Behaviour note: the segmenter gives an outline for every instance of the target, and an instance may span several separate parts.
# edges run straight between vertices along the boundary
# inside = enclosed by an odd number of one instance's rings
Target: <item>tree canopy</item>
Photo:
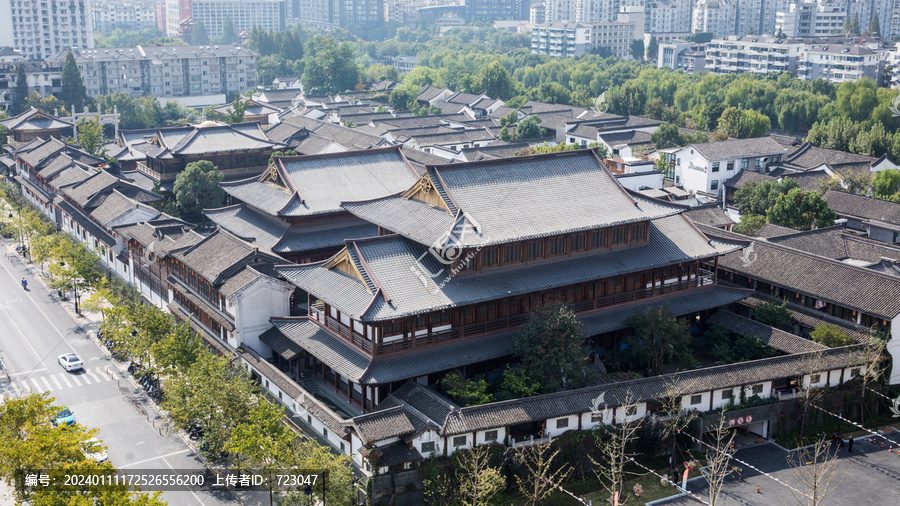
[[[177,204],[182,216],[189,217],[197,217],[203,209],[220,208],[225,195],[218,185],[224,178],[212,161],[202,160],[197,162],[188,163],[184,170],[177,175],[174,185],[174,191]]]
[[[584,332],[581,323],[577,320],[573,311],[563,303],[556,303],[530,313],[526,322],[514,346],[514,353],[519,357],[528,376],[540,384],[543,393],[549,393],[564,389],[576,388],[584,384],[587,379],[587,371],[585,365]]]
[[[86,90],[81,74],[74,57],[73,53],[70,49],[66,55],[61,77],[61,91],[59,94],[59,100],[64,104],[79,112],[89,103],[89,99]]]
[[[302,80],[304,88],[308,94],[319,93],[335,93],[354,89],[361,79],[361,71],[355,60],[354,52],[351,46],[347,43],[338,44],[333,38],[318,35],[309,41],[306,51],[305,66]]]

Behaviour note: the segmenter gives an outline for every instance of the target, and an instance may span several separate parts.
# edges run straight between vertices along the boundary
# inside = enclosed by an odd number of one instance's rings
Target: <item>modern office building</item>
[[[10,46],[30,60],[43,60],[71,48],[94,48],[93,27],[91,15],[91,0],[73,0],[65,3],[48,0],[0,0],[0,46]]]

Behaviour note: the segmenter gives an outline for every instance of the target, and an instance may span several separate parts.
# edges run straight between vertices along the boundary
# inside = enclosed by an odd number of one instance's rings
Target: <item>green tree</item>
[[[463,376],[461,371],[455,370],[447,374],[440,382],[441,386],[454,401],[463,406],[472,406],[492,402],[493,398],[488,392],[488,383],[483,379],[478,380],[468,379]]]
[[[219,185],[223,178],[222,174],[212,162],[205,160],[188,163],[184,170],[177,175],[173,188],[178,206],[183,216],[194,217],[198,216],[203,209],[207,209],[221,207],[224,198],[224,194]]]
[[[94,286],[103,275],[98,267],[99,256],[97,252],[88,250],[83,244],[76,242],[67,235],[60,235],[58,241],[55,242],[51,255],[54,260],[49,267],[51,275],[50,285],[55,289],[64,291],[71,288],[74,296],[76,309],[78,312],[79,302],[79,296],[78,289],[80,285],[82,288]]]
[[[536,115],[532,115],[519,122],[516,128],[516,132],[515,139],[522,140],[540,138],[545,136],[545,132],[543,128],[540,127],[541,118]]]
[[[858,13],[854,13],[849,29],[849,32],[855,35],[860,35],[860,27],[859,22]]]
[[[852,33],[851,22],[852,24],[852,19],[850,16],[846,16],[841,31],[841,35],[847,35],[851,33]]]
[[[749,213],[745,213],[740,215],[740,221],[734,225],[734,231],[740,234],[751,236],[755,236],[756,234],[767,222],[766,216]]]
[[[762,137],[771,127],[771,123],[768,117],[754,110],[742,109],[734,107],[729,107],[724,110],[718,121],[718,130],[730,137],[741,138]]]
[[[389,102],[394,110],[398,112],[406,111],[410,111],[418,108],[417,100],[418,96],[418,91],[410,86],[402,85],[391,91]]]
[[[103,126],[99,121],[99,117],[96,116],[90,119],[82,118],[77,121],[76,126],[78,133],[78,143],[87,152],[92,155],[104,157],[104,133]]]
[[[656,149],[664,149],[683,146],[683,139],[676,125],[671,123],[666,123],[659,126],[651,135],[651,142],[655,145]]]
[[[24,64],[20,63],[17,67],[16,78],[16,86],[12,106],[12,111],[13,115],[18,115],[25,111],[27,97],[29,96],[27,78],[24,67]]]
[[[73,52],[69,50],[66,55],[61,77],[61,90],[59,97],[61,102],[71,107],[73,111],[81,111],[89,101],[84,83],[79,69],[75,60]]]
[[[873,193],[876,198],[889,200],[897,196],[900,191],[900,170],[894,169],[887,169],[877,172],[872,182],[872,187]]]
[[[480,445],[467,450],[461,450],[454,453],[453,458],[456,462],[457,476],[459,480],[459,492],[464,506],[486,506],[492,504],[492,498],[505,487],[505,479],[499,468],[491,464],[491,446]]]
[[[823,177],[819,179],[819,190],[822,195],[829,190],[842,191],[858,195],[868,195],[872,189],[873,183],[873,176],[869,173],[858,172],[851,170],[844,170],[836,172],[833,176],[827,177]]]
[[[880,23],[877,11],[873,16],[868,29],[868,33],[872,35],[880,35],[881,30],[880,27]]]
[[[527,375],[540,384],[543,393],[549,393],[565,389],[577,388],[587,382],[587,371],[585,366],[584,333],[582,325],[576,318],[574,313],[565,303],[556,303],[530,313],[518,339],[514,346],[514,352],[520,359]]]
[[[65,430],[60,430],[50,422],[63,407],[54,404],[54,399],[46,393],[32,393],[21,397],[8,397],[0,406],[0,474],[13,488],[17,497],[22,500],[28,497],[24,479],[27,471],[42,469],[52,469],[67,463],[83,461],[85,457],[81,449],[81,444],[97,433],[96,429],[89,430],[80,425],[75,425]]]
[[[528,376],[524,368],[512,368],[507,364],[500,386],[500,390],[497,394],[497,400],[502,400],[515,399],[529,397],[540,394],[540,385]]]
[[[338,45],[333,38],[318,35],[308,42],[305,61],[305,69],[302,79],[304,89],[308,94],[341,92],[354,89],[360,78],[361,74],[360,69],[355,60],[354,52],[349,43]]]
[[[765,302],[754,307],[751,311],[751,318],[764,324],[780,329],[784,329],[787,324],[791,322],[793,318],[791,312],[788,308],[787,300],[783,300],[781,304],[777,304],[770,302]]]
[[[786,194],[792,190],[800,188],[798,182],[792,178],[785,178],[780,182],[748,183],[739,189],[735,194],[735,200],[743,213],[748,213],[756,215],[766,215],[768,211],[774,206],[779,197]]]
[[[497,99],[505,100],[515,95],[515,84],[508,72],[498,61],[494,61],[481,67],[475,77],[473,84],[473,90],[475,93],[484,94],[492,98]]]
[[[609,107],[609,112],[615,114],[626,116],[635,116],[643,113],[648,99],[645,90],[641,86],[632,83],[628,83],[624,85],[611,88],[605,93],[605,98]]]
[[[42,97],[37,91],[33,91],[26,99],[26,108],[34,108],[51,115],[56,114],[63,116],[66,116],[70,113],[62,102],[54,96]]]
[[[667,303],[658,308],[651,308],[644,312],[636,312],[624,322],[633,329],[633,335],[628,338],[629,347],[635,359],[645,364],[649,375],[657,375],[661,373],[664,365],[672,361],[691,362],[692,358],[690,350],[690,336],[686,322],[676,320]]]
[[[205,26],[202,21],[194,25],[191,31],[191,43],[194,45],[210,45],[210,39]]]
[[[220,38],[223,44],[227,44],[240,45],[240,39],[236,30],[234,26],[233,21],[230,15],[227,15],[223,23],[222,32]]]
[[[571,101],[571,94],[568,89],[560,84],[555,82],[541,84],[538,88],[537,93],[538,99],[543,102],[554,104],[569,104]],[[506,105],[509,106],[508,102]]]
[[[652,35],[648,44],[647,49],[648,59],[652,62],[656,62],[658,59],[658,52],[659,46],[657,38],[653,35]]]
[[[794,188],[786,194],[778,196],[773,207],[766,212],[769,222],[798,230],[809,230],[813,228],[822,228],[832,226],[837,216],[835,212],[829,208],[827,203],[817,191],[804,192],[801,188]]]
[[[853,339],[836,325],[828,323],[823,323],[817,327],[810,333],[810,337],[816,342],[825,346],[832,347],[839,347],[853,344]]]
[[[630,47],[630,51],[632,56],[635,61],[644,61],[644,56],[645,50],[644,43],[642,39],[636,39],[631,41]]]

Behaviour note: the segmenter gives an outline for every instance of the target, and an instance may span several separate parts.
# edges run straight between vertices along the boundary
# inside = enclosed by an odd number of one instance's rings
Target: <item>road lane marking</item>
[[[163,455],[139,461],[134,462],[127,464],[117,466],[120,468],[126,468],[133,467],[139,465],[156,460],[160,459],[164,459],[168,457],[190,452],[190,449],[183,449],[178,451]]]
[[[31,380],[35,387],[38,393],[39,392],[43,392],[42,388],[39,383],[38,384],[37,378],[31,378]]]
[[[111,374],[109,373],[99,366],[95,368],[96,372],[95,374],[99,377],[105,380],[110,380],[110,382],[113,378],[109,375]]]
[[[79,381],[78,377],[73,375],[73,376],[70,377],[75,384],[79,387],[82,386],[80,381]]]
[[[11,377],[14,377],[24,375],[29,375],[38,372],[48,371],[49,373],[48,369],[44,368],[38,368],[40,369],[36,369],[29,371],[10,374]]]
[[[57,389],[62,389],[63,387],[59,380],[57,380],[56,376],[50,376],[50,378],[53,382],[56,385]]]
[[[85,370],[85,375],[90,377],[93,381],[99,383],[101,380],[90,371],[86,369]]]
[[[88,385],[89,385],[92,383],[87,376],[87,374],[84,375],[83,374],[81,379]]]
[[[72,386],[67,377],[67,374],[62,374],[61,377],[62,381],[65,383],[67,388],[71,388],[71,386]]]
[[[16,394],[17,397],[21,395],[21,392],[16,384],[17,383],[12,383],[11,385]]]
[[[50,383],[46,378],[47,377],[39,377],[46,386],[48,392],[51,391],[53,391],[53,388]]]

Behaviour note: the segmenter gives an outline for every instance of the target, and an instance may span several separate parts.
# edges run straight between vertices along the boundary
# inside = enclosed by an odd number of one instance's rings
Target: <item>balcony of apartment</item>
[[[402,333],[396,340],[378,343],[358,332],[355,326],[351,327],[325,313],[324,303],[319,302],[309,306],[309,317],[354,347],[372,356],[390,354],[417,348],[427,347],[455,339],[479,336],[522,326],[528,318],[528,312],[521,314],[491,319],[486,321],[457,325],[451,328],[447,325],[442,325],[440,330],[435,331],[420,329],[412,331],[407,338]],[[688,279],[665,282],[654,281],[649,287],[589,299],[571,303],[572,308],[577,314],[622,304],[711,285],[715,283],[715,273],[701,268],[697,273]],[[389,336],[385,339],[390,339],[397,336]]]

